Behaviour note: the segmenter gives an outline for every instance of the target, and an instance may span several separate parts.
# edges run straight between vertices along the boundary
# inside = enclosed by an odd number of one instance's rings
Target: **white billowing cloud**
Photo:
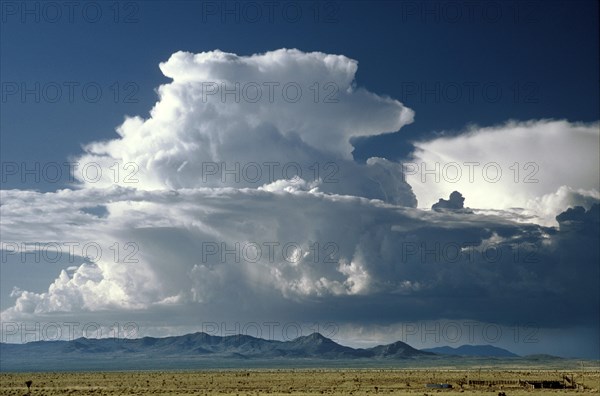
[[[161,88],[161,94],[166,98],[174,97],[180,105],[174,110],[168,101],[153,110],[153,118],[162,116],[161,111],[173,110],[171,116],[179,118],[186,115],[185,106],[201,100],[204,91],[208,105],[206,110],[199,106],[193,106],[194,116],[227,116],[233,114],[238,127],[266,125],[274,127],[284,138],[297,138],[312,148],[333,153],[339,158],[351,158],[352,147],[349,142],[349,137],[374,135],[397,130],[403,125],[412,121],[413,111],[404,107],[396,100],[380,97],[360,88],[356,89],[353,85],[358,65],[356,61],[340,55],[331,55],[317,52],[307,53],[296,50],[281,50],[245,57],[218,51],[196,54],[177,52],[166,62],[161,64],[161,69],[167,77],[173,78],[174,83]],[[233,133],[239,139],[239,130],[228,130],[220,126],[219,150],[226,149],[225,135]],[[233,103],[234,95],[226,95],[223,86],[235,92],[235,83],[240,84],[240,103]],[[211,95],[206,94],[207,83],[218,83],[219,94]],[[198,131],[210,139],[217,132],[209,130]],[[255,104],[249,103],[259,98],[258,91],[262,94]]]
[[[282,179],[291,179],[294,175],[311,182],[322,181],[322,191],[385,199],[390,202],[413,206],[416,202],[408,184],[400,177],[390,176],[394,171],[392,163],[381,161],[374,165],[362,165],[352,161],[350,137],[375,135],[396,131],[413,120],[413,112],[396,100],[377,95],[355,86],[354,79],[358,66],[356,61],[343,56],[283,49],[250,56],[243,56],[217,51],[196,54],[178,52],[160,66],[163,73],[174,80],[158,88],[160,98],[147,120],[139,117],[128,118],[117,130],[120,138],[86,145],[86,154],[79,159],[80,169],[89,164],[85,172],[77,172],[80,181],[99,186],[116,184],[146,189],[212,187],[255,188]],[[96,181],[96,163],[103,170],[101,179]],[[115,175],[114,163],[120,167],[121,175]]]
[[[79,311],[95,311],[118,307],[122,309],[138,309],[172,303],[213,303],[227,295],[233,299],[241,293],[252,294],[253,288],[262,285],[288,298],[299,298],[307,296],[350,295],[370,292],[370,264],[365,262],[360,248],[365,226],[381,227],[381,232],[392,232],[390,225],[378,222],[385,217],[386,207],[380,202],[354,197],[322,194],[315,189],[308,191],[292,188],[279,181],[280,186],[261,189],[187,189],[176,192],[166,191],[144,192],[129,189],[62,191],[55,193],[37,193],[21,191],[2,191],[2,200],[8,211],[2,226],[3,241],[21,240],[32,243],[38,240],[37,228],[45,226],[41,218],[59,225],[49,241],[59,244],[65,254],[70,245],[77,256],[82,246],[91,241],[101,249],[101,255],[92,250],[95,263],[83,263],[70,275],[63,270],[45,293],[15,292],[16,304],[5,315]],[[106,202],[108,217],[100,219],[79,211],[93,201]],[[342,238],[338,231],[338,226],[347,230]],[[61,219],[64,212],[72,213],[71,218]],[[363,216],[356,218],[351,215],[356,212],[364,212]],[[135,250],[126,249],[127,244],[134,244]],[[121,249],[115,257],[115,245]],[[298,180],[297,185],[307,185]]]
[[[526,122],[509,122],[500,126],[481,128],[475,127],[464,134],[415,143],[416,148],[413,161],[418,165],[405,164],[407,180],[415,192],[420,207],[428,208],[440,198],[447,198],[452,191],[458,190],[466,197],[465,206],[473,208],[492,209],[508,209],[513,207],[541,209],[546,217],[553,217],[566,208],[552,206],[552,213],[544,205],[549,198],[542,198],[549,195],[561,195],[560,188],[571,188],[591,196],[597,195],[600,188],[598,180],[600,135],[599,123],[573,123],[566,121],[541,120]]]
[[[139,300],[132,301],[132,297],[141,297],[125,289],[125,284],[113,276],[115,268],[108,265],[104,262],[99,265],[85,263],[79,266],[71,276],[64,269],[49,287],[46,293],[33,293],[19,290],[12,292],[17,301],[13,311],[25,314],[32,314],[62,312],[96,311],[110,309],[132,309],[144,307]],[[134,274],[128,274],[131,280]]]
[[[326,194],[314,189],[291,189],[284,187],[271,190],[261,189],[206,188],[146,191],[130,189],[60,191],[53,194],[2,190],[2,201],[7,210],[1,230],[4,241],[16,240],[27,234],[31,243],[45,226],[44,221],[54,222],[57,227],[50,241],[84,244],[91,239],[103,248],[102,255],[93,263],[83,263],[71,274],[63,270],[45,292],[18,291],[13,292],[14,305],[1,313],[3,321],[20,320],[37,315],[124,311],[141,312],[157,321],[166,306],[174,312],[197,312],[208,318],[237,318],[243,315],[254,315],[264,320],[287,315],[295,309],[299,319],[306,320],[324,315],[355,320],[378,312],[391,320],[421,316],[429,319],[448,311],[466,315],[483,300],[492,307],[508,304],[512,321],[519,303],[514,297],[525,293],[532,304],[556,300],[581,298],[580,293],[589,293],[595,278],[586,275],[596,270],[584,249],[568,277],[557,253],[561,239],[553,238],[538,226],[520,224],[495,216],[482,216],[471,213],[425,212],[358,197]],[[104,201],[108,214],[101,218],[84,213],[80,209]],[[454,298],[440,305],[439,298],[450,294]],[[136,245],[133,256],[128,255],[127,243]],[[336,312],[318,312],[331,304]],[[114,256],[115,242],[120,248],[120,255]],[[460,254],[456,249],[464,245],[468,251]],[[523,258],[515,261],[515,248]],[[576,243],[590,244],[577,236]],[[504,251],[498,260],[497,249]]]

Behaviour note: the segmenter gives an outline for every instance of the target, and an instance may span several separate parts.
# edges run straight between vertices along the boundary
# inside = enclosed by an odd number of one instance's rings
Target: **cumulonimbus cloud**
[[[45,292],[13,290],[14,305],[2,312],[2,320],[22,320],[44,315],[126,312],[133,317],[141,312],[150,325],[160,323],[166,312],[185,313],[177,317],[236,318],[251,314],[265,318],[297,316],[298,321],[326,318],[331,321],[361,322],[420,320],[455,317],[504,322],[533,319],[553,327],[562,319],[546,315],[545,308],[549,302],[568,307],[571,322],[586,325],[598,308],[597,267],[597,235],[514,221],[511,214],[492,215],[474,211],[433,211],[416,209],[416,198],[404,176],[402,164],[371,157],[364,165],[352,161],[350,137],[395,131],[412,121],[412,111],[394,99],[382,97],[354,85],[357,62],[343,56],[285,50],[243,57],[218,51],[196,54],[177,52],[160,68],[173,81],[158,88],[160,98],[148,119],[129,118],[118,128],[119,138],[88,144],[78,163],[99,165],[104,170],[133,163],[133,184],[106,172],[98,181],[79,176],[78,188],[47,193],[28,191],[2,191],[2,241],[78,243],[93,241],[105,248],[135,244],[135,263],[110,254],[60,273]],[[484,146],[498,141],[496,129],[418,145],[417,160],[491,161]],[[554,144],[570,132],[579,147],[597,139],[593,126],[544,121],[498,128],[520,143],[537,141],[545,130]],[[221,178],[214,166],[226,166],[235,173],[252,163],[260,166],[264,163],[296,164],[312,173],[316,162],[326,174],[281,175],[256,180]],[[273,86],[272,82],[297,84],[304,94],[295,102],[285,97],[235,100],[236,92],[223,96],[214,89]],[[433,185],[434,202],[456,190],[465,195],[465,206],[477,208],[482,196],[491,193],[500,203],[510,193],[505,187],[483,192],[472,186],[453,185],[449,192],[441,185]],[[587,168],[562,194],[569,199],[551,201],[572,204],[582,188],[593,189]],[[557,189],[567,176],[560,174],[557,182],[544,182],[525,198],[540,197]],[[316,100],[312,93],[330,83],[337,93],[336,102]],[[103,215],[96,215],[88,208],[101,207]],[[591,304],[576,303],[592,295]],[[598,201],[580,200],[584,207]]]

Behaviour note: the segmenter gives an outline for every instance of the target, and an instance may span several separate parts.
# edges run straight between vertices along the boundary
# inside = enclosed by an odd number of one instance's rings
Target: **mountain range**
[[[288,341],[268,340],[245,335],[217,336],[199,332],[190,334],[160,338],[148,337],[133,339],[104,338],[100,339],[80,338],[68,341],[39,341],[20,344],[0,343],[0,372],[12,371],[83,370],[181,368],[223,367],[242,367],[246,365],[257,365],[270,366],[282,364],[291,366],[314,365],[380,365],[405,363],[416,364],[424,361],[444,359],[488,356],[501,358],[518,356],[508,351],[487,345],[461,347],[456,349],[447,347],[419,350],[401,341],[369,348],[354,348],[341,345],[317,332]]]
[[[166,357],[195,356],[209,356],[223,358],[273,358],[278,357],[295,358],[343,359],[366,358],[406,358],[435,355],[433,353],[416,349],[400,341],[387,345],[382,345],[365,349],[356,349],[338,344],[318,333],[299,337],[290,341],[267,340],[246,335],[237,335],[221,337],[202,333],[194,333],[185,335],[160,338],[146,337],[138,339],[117,339],[113,338],[95,339],[80,338],[70,341],[40,341],[21,344],[0,343],[0,352],[3,357],[13,354],[80,356],[109,354],[114,356],[119,355],[137,355]]]

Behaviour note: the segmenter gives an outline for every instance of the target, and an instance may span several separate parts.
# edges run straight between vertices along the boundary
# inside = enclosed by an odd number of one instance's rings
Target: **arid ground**
[[[143,372],[0,373],[0,395],[28,395],[25,381],[32,380],[30,395],[249,395],[372,395],[376,394],[393,395],[430,395],[441,392],[445,394],[496,395],[503,391],[506,395],[565,394],[597,394],[600,387],[600,371],[569,372],[542,370],[447,370],[433,369],[405,370],[375,369],[365,370],[317,369],[295,370],[279,370],[180,371]],[[563,375],[573,375],[576,383],[584,386],[578,389],[540,389],[528,390],[522,387],[507,385],[497,385],[478,387],[468,385],[468,380],[488,380],[492,381],[509,380],[563,380]],[[450,383],[453,389],[436,389],[427,387],[427,383]]]

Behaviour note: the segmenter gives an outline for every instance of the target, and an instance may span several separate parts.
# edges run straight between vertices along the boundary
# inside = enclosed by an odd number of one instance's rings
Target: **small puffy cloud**
[[[459,191],[453,191],[450,195],[448,200],[440,198],[438,202],[432,205],[432,209],[437,211],[446,210],[453,210],[455,211],[464,209],[464,203],[465,199]]]
[[[561,230],[570,231],[576,230],[588,232],[590,234],[598,234],[600,227],[600,204],[595,202],[587,212],[584,207],[576,206],[574,208],[570,208],[556,216],[556,220],[558,221]]]

